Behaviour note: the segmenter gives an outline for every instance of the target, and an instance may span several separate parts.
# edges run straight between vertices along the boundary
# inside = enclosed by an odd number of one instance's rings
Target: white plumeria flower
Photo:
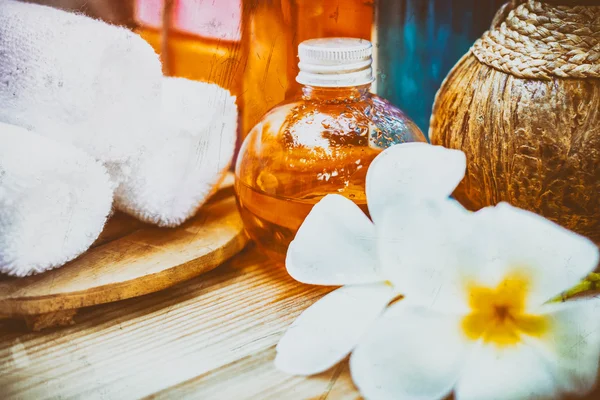
[[[361,340],[351,356],[350,365],[354,382],[367,399],[441,399],[454,390],[456,400],[553,398],[566,393],[585,394],[591,390],[597,377],[600,348],[600,302],[597,298],[556,304],[544,302],[576,284],[597,266],[599,258],[598,249],[592,242],[537,215],[504,204],[468,214],[451,201],[443,202],[424,202],[421,207],[409,208],[405,206],[387,207],[378,226],[380,265],[383,273],[406,298],[388,308]]]
[[[583,300],[557,304],[545,304],[547,300],[573,286],[598,264],[598,250],[593,243],[534,214],[503,204],[474,213],[467,212],[454,201],[445,200],[464,175],[465,165],[462,153],[431,146],[411,144],[392,147],[374,161],[367,176],[367,200],[374,225],[349,201],[339,196],[328,196],[313,209],[290,246],[286,263],[289,273],[298,280],[310,284],[345,285],[314,304],[294,322],[277,347],[276,366],[292,374],[310,375],[326,370],[342,359],[356,347],[351,357],[351,376],[367,399],[440,399],[454,390],[457,400],[549,398],[566,392],[587,393],[597,377],[600,348],[599,300]],[[387,306],[398,293],[404,294],[406,299]]]
[[[399,198],[414,197],[425,200],[448,198],[464,176],[466,165],[465,155],[461,152],[423,143],[410,143],[393,146],[377,156],[369,168],[366,180],[366,189],[369,212],[374,223],[351,201],[339,195],[328,195],[314,207],[300,228],[288,250],[286,264],[289,274],[300,282],[320,285],[343,286],[323,298],[302,313],[288,330],[277,346],[276,366],[281,370],[295,375],[309,375],[325,371],[347,356],[357,344],[359,340],[398,293],[382,272],[377,255],[376,225],[382,222],[383,210]]]

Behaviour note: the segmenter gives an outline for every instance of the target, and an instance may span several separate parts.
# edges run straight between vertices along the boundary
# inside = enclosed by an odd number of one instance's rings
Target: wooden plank
[[[347,360],[321,374],[308,378],[288,375],[275,369],[273,361],[276,353],[274,346],[260,352],[241,359],[191,380],[148,397],[148,399],[198,398],[207,399],[235,399],[240,400],[249,399],[274,400],[291,398],[298,399],[320,399],[353,400],[361,398],[350,377]]]
[[[27,333],[21,321],[0,321],[0,399],[57,399],[61,398],[115,400],[134,398],[181,398],[221,400],[242,399],[320,399],[359,399],[359,394],[352,384],[346,361],[321,375],[306,378],[289,376],[274,369],[275,345],[289,325],[303,310],[332,289],[300,284],[292,280],[281,266],[276,266],[252,246],[218,269],[168,289],[141,297],[84,309],[75,317],[76,325],[38,333]],[[584,398],[590,400],[600,398],[599,390]]]
[[[274,346],[288,326],[300,312],[332,288],[301,285],[292,280],[281,266],[274,265],[252,247],[217,270],[166,290],[141,297],[81,310],[73,326],[40,333],[23,333],[13,321],[0,324],[0,392],[6,399],[47,398],[123,399],[148,396],[158,393],[167,397],[169,387],[191,394],[203,381],[194,381],[197,376],[214,383],[215,387],[224,385],[219,380],[211,378],[210,371],[226,370],[239,361],[248,366],[255,356],[261,374],[271,375],[269,360],[273,355]],[[312,393],[325,386],[326,377],[315,378],[315,387],[302,390]],[[273,374],[284,382],[289,378],[283,374]]]

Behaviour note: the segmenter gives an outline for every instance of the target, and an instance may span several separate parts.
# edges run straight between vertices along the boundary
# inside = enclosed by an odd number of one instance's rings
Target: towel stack
[[[3,272],[17,276],[41,271],[61,265],[87,249],[99,235],[111,209],[113,185],[105,169],[89,155],[69,144],[62,144],[29,132],[23,128],[0,123],[0,264]]]
[[[133,154],[153,127],[153,121],[146,116],[159,113],[161,68],[159,59],[149,44],[129,30],[79,15],[44,6],[9,0],[0,0],[0,53],[2,57],[0,64],[0,120],[44,133],[50,138],[75,145],[101,161],[122,161]]]
[[[113,204],[117,208],[145,221],[162,226],[177,226],[192,216],[206,199],[229,166],[233,155],[237,128],[237,110],[234,97],[226,90],[215,85],[181,79],[163,77],[158,57],[147,43],[129,30],[79,15],[47,7],[11,0],[0,0],[0,122],[0,179],[0,272],[22,277],[59,266],[83,253],[99,235]]]
[[[120,181],[115,197],[117,207],[144,221],[167,227],[177,226],[192,216],[215,187],[229,166],[234,152],[237,126],[237,110],[234,98],[227,91],[216,85],[190,81],[182,78],[162,78],[162,103],[159,128],[160,132],[152,146],[148,147],[132,160],[130,167]]]

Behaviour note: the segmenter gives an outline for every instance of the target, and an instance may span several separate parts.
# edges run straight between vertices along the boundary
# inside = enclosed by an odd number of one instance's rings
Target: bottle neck
[[[368,95],[371,85],[372,84],[366,84],[364,85],[349,87],[320,87],[304,85],[302,88],[302,98],[305,100],[316,100],[324,102],[338,103],[345,102],[349,103],[359,101],[363,99]]]

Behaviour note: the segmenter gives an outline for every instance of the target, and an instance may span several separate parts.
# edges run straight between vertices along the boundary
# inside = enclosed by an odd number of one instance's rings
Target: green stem
[[[600,273],[590,273],[584,280],[577,285],[551,300],[551,302],[563,302],[573,297],[585,294],[591,294],[595,292],[600,293]]]

